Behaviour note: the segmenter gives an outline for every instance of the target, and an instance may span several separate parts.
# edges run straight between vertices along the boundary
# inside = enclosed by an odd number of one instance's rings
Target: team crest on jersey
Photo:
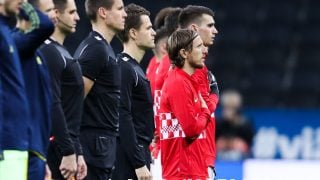
[[[99,41],[101,41],[103,39],[98,36],[94,36],[96,40],[97,39]]]
[[[42,61],[40,57],[38,56],[37,55],[36,60],[38,65],[42,65]]]
[[[51,42],[52,41],[48,39],[43,42],[46,44],[50,44]]]
[[[127,61],[131,60],[127,57],[122,57],[122,60]]]

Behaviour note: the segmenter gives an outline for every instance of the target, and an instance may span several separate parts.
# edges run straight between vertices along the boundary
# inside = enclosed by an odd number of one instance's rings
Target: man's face
[[[212,16],[207,14],[203,14],[201,20],[200,24],[198,26],[198,33],[203,41],[204,45],[207,46],[213,45],[216,34],[218,34],[218,32],[216,28],[215,27],[215,22]]]
[[[127,15],[124,9],[124,5],[122,0],[114,0],[114,3],[111,9],[109,10],[105,10],[107,11],[106,22],[107,26],[108,26],[116,31],[120,31],[124,29],[125,21],[125,17],[126,19]]]
[[[20,8],[22,4],[23,1],[21,0],[4,0],[4,10],[7,16],[14,16],[18,14],[19,14],[20,10]]]
[[[149,16],[145,15],[142,15],[140,18],[140,19],[142,23],[140,27],[137,31],[136,42],[137,46],[138,46],[143,49],[148,50],[146,49],[151,49],[155,47],[154,39],[156,34],[152,27],[152,24],[150,20]]]
[[[207,49],[204,45],[202,40],[199,35],[193,41],[192,47],[192,51],[188,54],[187,59],[185,63],[189,63],[190,66],[196,69],[201,68],[204,66],[204,62],[206,57]]]
[[[58,22],[57,27],[63,32],[66,34],[74,33],[76,30],[77,21],[81,20],[80,19],[78,14],[77,11],[76,5],[74,0],[68,0],[66,6],[65,10],[63,12],[59,12],[59,10],[57,14]]]
[[[38,7],[40,11],[46,14],[53,22],[55,25],[57,22],[57,12],[54,6],[53,0],[39,0],[39,7]]]

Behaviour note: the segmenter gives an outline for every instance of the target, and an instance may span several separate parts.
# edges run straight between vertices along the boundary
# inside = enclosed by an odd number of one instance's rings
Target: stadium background
[[[209,55],[208,68],[213,71],[218,81],[221,91],[231,88],[239,90],[244,97],[244,112],[252,118],[256,131],[255,141],[252,150],[254,159],[238,162],[217,162],[218,178],[223,179],[269,180],[282,179],[320,179],[320,173],[315,173],[320,165],[320,138],[320,30],[320,0],[314,0],[124,0],[124,4],[135,3],[141,5],[150,11],[152,20],[160,9],[168,6],[183,7],[190,4],[207,6],[215,11],[216,26],[219,32],[216,38],[215,45],[210,50]],[[77,32],[69,37],[65,44],[72,54],[80,42],[90,30],[90,25],[84,11],[84,0],[76,0],[81,19],[77,28]],[[120,42],[115,37],[112,43],[116,53],[122,50]],[[153,53],[148,51],[141,65],[145,69]]]

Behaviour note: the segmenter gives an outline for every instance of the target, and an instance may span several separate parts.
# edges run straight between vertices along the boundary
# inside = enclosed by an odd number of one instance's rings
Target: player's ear
[[[159,48],[161,53],[166,54],[167,52],[167,43],[160,43]]]
[[[198,32],[198,25],[196,24],[191,24],[189,27],[190,29],[196,32]]]
[[[137,33],[136,29],[132,28],[131,28],[128,33],[129,38],[134,39],[132,40],[136,40]]]
[[[179,53],[182,58],[185,59],[187,58],[188,51],[185,50],[187,49],[180,49]]]
[[[97,13],[97,15],[103,18],[104,19],[106,19],[107,15],[106,9],[103,7],[99,7]]]

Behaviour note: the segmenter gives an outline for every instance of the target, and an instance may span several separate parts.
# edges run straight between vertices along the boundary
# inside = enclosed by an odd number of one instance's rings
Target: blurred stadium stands
[[[142,0],[124,0],[125,4],[132,2],[143,6],[150,10],[152,20],[160,9],[169,6],[178,6],[183,7],[188,4],[203,5],[212,8],[216,13],[216,23],[219,33],[216,39],[215,45],[210,49],[209,60],[207,64],[217,77],[221,90],[232,88],[238,89],[244,96],[245,102],[245,106],[264,107],[320,107],[320,15],[319,11],[320,7],[320,0],[200,0],[154,0],[150,1]],[[66,45],[72,53],[89,29],[89,21],[85,18],[84,7],[84,0],[77,0],[78,7],[82,18],[79,25],[77,33],[67,40]],[[116,38],[113,43],[116,52],[121,52],[121,45]],[[145,68],[152,53],[149,51],[141,65]]]

